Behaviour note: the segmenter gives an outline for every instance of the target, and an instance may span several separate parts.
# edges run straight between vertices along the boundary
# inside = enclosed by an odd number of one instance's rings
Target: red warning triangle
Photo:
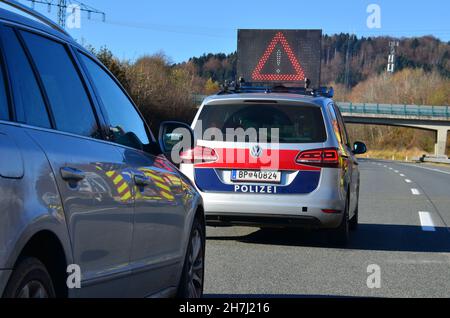
[[[278,32],[272,40],[261,59],[259,61],[255,69],[252,74],[252,80],[255,81],[305,81],[305,75],[304,71],[299,62],[288,42],[286,38],[282,32]],[[280,43],[287,55],[292,65],[295,72],[294,74],[260,74],[263,69],[278,43]]]

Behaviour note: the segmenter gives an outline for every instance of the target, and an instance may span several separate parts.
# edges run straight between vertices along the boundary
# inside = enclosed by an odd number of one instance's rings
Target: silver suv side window
[[[107,72],[102,69],[95,61],[81,53],[81,59],[85,66],[91,78],[93,85],[106,113],[107,119],[110,125],[109,129],[114,142],[129,147],[141,150],[145,150],[150,143],[150,139],[144,122],[132,103],[120,87]]]
[[[83,83],[71,57],[68,53],[67,48],[62,44],[44,37],[27,32],[21,32],[27,47],[35,64],[49,100],[50,105],[57,129],[61,131],[94,138],[100,138],[101,136],[92,106]]]
[[[34,126],[45,128],[51,128],[51,126],[44,100],[33,70],[13,29],[6,27],[3,32],[2,38],[6,62],[11,79],[11,83],[14,99],[17,121]]]
[[[6,83],[5,78],[3,72],[3,67],[2,69],[3,64],[3,60],[0,59],[0,63],[2,63],[0,66],[0,120],[9,120],[8,97],[7,99],[6,90]]]

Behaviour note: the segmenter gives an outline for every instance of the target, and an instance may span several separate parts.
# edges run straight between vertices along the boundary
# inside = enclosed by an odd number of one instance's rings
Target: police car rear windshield
[[[292,105],[274,104],[235,104],[231,105],[207,105],[203,108],[195,128],[197,132],[201,131],[203,136],[199,139],[211,141],[269,142],[290,143],[321,143],[325,142],[327,138],[321,109],[317,107]]]

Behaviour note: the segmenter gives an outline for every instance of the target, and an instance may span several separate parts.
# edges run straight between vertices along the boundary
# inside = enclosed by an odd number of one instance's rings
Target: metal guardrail
[[[416,105],[407,105],[385,104],[361,103],[337,102],[337,104],[343,113],[352,114],[390,115],[401,116],[407,117],[410,116],[416,117],[441,118],[450,119],[450,106],[438,106]],[[194,102],[199,106],[207,96],[203,95],[193,95]]]
[[[343,113],[352,114],[361,114],[384,115],[392,115],[409,117],[412,116],[417,117],[440,118],[450,119],[450,106],[438,106],[416,105],[406,105],[384,104],[355,103],[337,102],[337,104]]]
[[[448,164],[450,164],[450,159],[444,159],[428,158],[424,158],[420,160],[420,162],[429,163]]]

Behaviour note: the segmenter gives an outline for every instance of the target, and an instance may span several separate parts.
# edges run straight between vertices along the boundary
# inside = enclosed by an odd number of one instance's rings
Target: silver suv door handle
[[[144,175],[140,175],[136,174],[135,176],[134,174],[134,181],[137,186],[145,187],[149,186],[153,184],[152,179]]]
[[[64,167],[60,169],[60,171],[62,179],[66,180],[67,181],[74,181],[78,182],[83,180],[86,176],[84,172],[74,168],[68,167]]]

